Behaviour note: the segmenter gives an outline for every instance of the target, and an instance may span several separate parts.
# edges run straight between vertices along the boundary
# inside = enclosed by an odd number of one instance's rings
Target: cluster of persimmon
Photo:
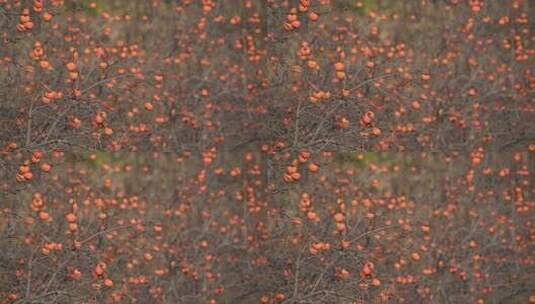
[[[73,213],[72,212],[65,215],[65,219],[68,223],[68,228],[71,233],[73,233],[77,231],[78,229],[77,220],[77,216]],[[73,204],[73,209],[75,209],[77,208],[75,204]]]
[[[319,254],[323,252],[328,252],[331,248],[331,247],[330,243],[322,242],[314,242],[310,245],[309,250],[310,254],[315,255]]]
[[[114,286],[114,282],[108,277],[107,266],[108,265],[104,262],[98,262],[94,268],[93,273],[92,271],[93,277],[96,281],[93,283],[92,287],[97,290],[102,289],[100,288],[105,287],[110,288]]]
[[[297,56],[302,60],[306,60],[311,59],[312,50],[310,45],[307,41],[303,41],[301,44],[301,46],[297,51]]]
[[[290,13],[287,16],[287,20],[283,24],[284,29],[289,32],[301,28],[301,21],[299,21],[299,14],[303,14],[308,12],[308,19],[313,22],[319,21],[319,16],[316,12],[310,11],[311,0],[299,0],[298,8],[294,8],[290,9]]]
[[[79,75],[77,71],[77,64],[73,62],[68,62],[65,66],[68,72],[69,78],[72,81],[77,80]],[[75,57],[77,57],[76,55]]]
[[[46,256],[47,256],[54,252],[59,252],[63,250],[63,244],[59,243],[45,243],[42,247],[41,249],[41,253]]]
[[[375,266],[373,262],[366,262],[362,267],[360,274],[361,279],[367,280],[360,283],[359,282],[359,287],[363,289],[367,289],[369,285],[374,286],[372,287],[377,287],[381,285],[381,281],[376,277],[375,276],[374,269],[375,271]]]
[[[345,67],[344,63],[342,62],[338,62],[334,64],[336,78],[339,80],[343,80],[346,78]]]
[[[318,91],[316,92],[314,92],[310,97],[310,101],[313,103],[319,103],[319,102],[327,100],[331,98],[331,94],[330,92]]]
[[[37,212],[43,209],[44,207],[44,200],[42,194],[38,192],[37,192],[33,194],[32,200],[30,206],[31,210],[35,212]]]
[[[103,130],[103,134],[110,136],[113,134],[113,129],[107,126],[106,127],[106,123],[107,113],[104,111],[99,111],[95,116],[93,120],[93,125],[96,127],[101,127]]]
[[[31,14],[28,8],[23,9],[19,18],[20,23],[16,27],[17,31],[23,32],[34,29],[34,24],[31,20]],[[32,9],[35,14],[40,14],[42,13],[41,17],[43,21],[48,22],[52,20],[53,16],[48,12],[43,10],[43,0],[34,0],[33,3]]]
[[[217,155],[217,151],[215,147],[211,147],[213,148],[208,149],[202,153],[202,157],[203,163],[205,166],[209,166],[213,162]]]
[[[50,63],[46,60],[45,59],[45,52],[42,43],[38,41],[36,41],[32,50],[29,54],[29,55],[32,60],[39,61],[40,67],[45,70],[50,69],[51,69],[51,67]]]
[[[269,304],[274,302],[277,303],[282,302],[286,299],[287,299],[286,295],[285,295],[282,293],[277,293],[270,297],[265,295],[261,297],[259,303],[262,304]]]
[[[33,174],[31,171],[29,164],[29,162],[25,162],[25,164],[21,165],[19,168],[19,170],[16,176],[16,180],[19,182],[31,181],[33,178]]]
[[[17,30],[20,32],[22,32],[33,29],[34,25],[35,24],[31,21],[30,10],[26,8],[22,10],[21,15],[19,18],[21,23],[17,24]]]
[[[26,160],[19,168],[18,172],[15,177],[18,182],[27,182],[32,180],[33,178],[33,174],[31,171],[31,165],[34,164],[34,165],[40,162],[42,157],[43,157],[43,153],[40,151],[34,151],[31,156],[30,160]],[[49,164],[45,163],[44,162],[41,166],[41,170],[46,173],[50,171],[51,167]]]
[[[370,131],[365,131],[361,133],[366,134],[370,134],[374,136],[378,136],[382,134],[382,133],[381,129],[375,126],[374,125],[375,113],[372,111],[367,111],[361,116],[360,120],[360,124],[365,127],[370,129]]]
[[[44,104],[49,104],[54,101],[57,100],[61,100],[63,97],[63,93],[60,91],[48,91],[44,93],[41,99]]]
[[[301,194],[300,202],[299,203],[299,207],[300,211],[306,214],[311,208],[311,199],[309,194],[305,192]]]
[[[299,166],[308,162],[309,162],[308,171],[312,173],[316,173],[319,169],[318,165],[314,163],[309,161],[311,157],[311,153],[308,151],[300,151],[297,158],[293,160],[290,166],[287,166],[286,173],[283,177],[284,181],[288,183],[296,182],[300,180],[301,174],[299,171]]]
[[[484,148],[480,147],[469,154],[471,154],[471,158],[472,164],[474,167],[478,166],[481,162],[481,161],[484,157]]]
[[[336,213],[333,217],[335,221],[336,225],[336,228],[337,232],[342,233],[346,231],[347,229],[347,227],[345,223],[345,216],[344,214],[339,212],[340,213]]]
[[[70,266],[67,269],[67,276],[66,276],[69,280],[76,281],[80,280],[82,276],[82,274],[80,270],[74,267]]]

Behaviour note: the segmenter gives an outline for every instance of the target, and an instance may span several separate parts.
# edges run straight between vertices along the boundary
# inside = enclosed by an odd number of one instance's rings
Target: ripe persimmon
[[[66,67],[69,72],[73,72],[76,71],[77,67],[77,65],[73,62],[68,62],[66,65]]]
[[[318,14],[314,12],[310,12],[308,16],[310,21],[311,21],[315,22],[319,20],[319,14]]]
[[[50,22],[51,21],[53,17],[52,14],[51,14],[48,12],[44,12],[42,16],[43,21],[48,22]]]
[[[76,215],[72,213],[68,213],[65,217],[66,220],[70,223],[75,222],[77,219]]]
[[[308,170],[312,173],[317,173],[319,171],[319,167],[318,165],[314,163],[310,163],[308,166]]]
[[[148,111],[152,111],[153,110],[153,106],[152,103],[149,102],[145,102],[144,104],[144,108]]]
[[[114,285],[113,281],[111,279],[107,278],[104,281],[104,286],[108,287],[109,288],[113,287]]]

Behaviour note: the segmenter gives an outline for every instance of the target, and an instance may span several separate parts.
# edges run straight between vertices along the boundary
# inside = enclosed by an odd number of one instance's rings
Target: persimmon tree
[[[250,0],[240,1],[126,1],[0,0],[0,212],[0,303],[391,303],[468,303],[535,302],[533,169],[535,162],[533,39],[530,1],[447,0],[443,1]]]

